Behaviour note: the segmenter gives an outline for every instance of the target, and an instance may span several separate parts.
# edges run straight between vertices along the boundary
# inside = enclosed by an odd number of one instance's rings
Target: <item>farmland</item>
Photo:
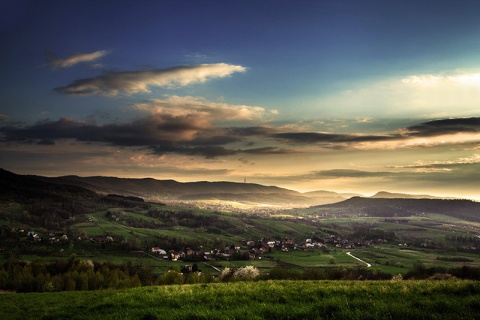
[[[183,261],[172,261],[146,254],[152,246],[179,250],[186,247],[206,251],[236,245],[242,250],[248,250],[247,241],[293,239],[296,245],[283,252],[280,246],[275,246],[254,260],[217,259],[214,263],[218,268],[251,265],[258,266],[264,273],[275,267],[285,265],[298,268],[361,267],[366,266],[345,253],[350,251],[357,257],[371,264],[372,268],[393,274],[406,273],[419,263],[429,267],[458,267],[465,265],[476,267],[480,266],[480,257],[477,251],[469,249],[476,242],[468,243],[475,238],[478,223],[434,213],[400,219],[346,215],[339,215],[324,217],[314,217],[306,211],[290,211],[289,216],[249,215],[242,213],[213,211],[205,209],[190,209],[159,205],[151,202],[147,209],[134,207],[130,208],[109,206],[102,210],[73,216],[67,228],[54,231],[67,234],[70,240],[52,243],[44,242],[37,243],[25,241],[26,234],[13,235],[16,240],[10,239],[10,246],[4,247],[2,261],[8,261],[9,257],[17,256],[26,259],[34,259],[39,256],[48,259],[62,259],[74,255],[82,259],[141,264],[151,267],[157,275],[173,267],[178,269]],[[50,232],[44,228],[33,228],[20,220],[25,209],[21,204],[2,202],[2,209],[4,213],[2,225],[12,228],[37,231],[45,237]],[[392,239],[355,245],[352,240],[367,239],[373,240],[375,235],[383,236],[392,235]],[[305,248],[305,241],[312,238],[324,243],[323,247]],[[106,235],[112,238],[112,243],[94,243],[91,239],[105,239]],[[82,240],[76,239],[79,235],[83,236]]]
[[[304,272],[309,269],[355,269],[368,268],[373,272],[383,272],[391,275],[406,274],[420,266],[444,270],[466,266],[479,268],[480,260],[478,204],[470,201],[460,200],[404,199],[366,199],[357,197],[335,204],[288,210],[272,207],[268,210],[233,211],[203,208],[203,203],[185,202],[183,207],[147,201],[132,195],[101,194],[76,186],[56,184],[44,179],[3,172],[2,195],[0,199],[1,263],[34,261],[40,259],[47,261],[75,259],[150,267],[155,275],[160,276],[170,269],[180,270],[185,264],[196,263],[200,269],[215,275],[223,268],[236,268],[251,265],[257,267],[264,276],[279,268],[290,268]],[[257,185],[241,185],[250,194]],[[125,181],[117,179],[120,184]]]

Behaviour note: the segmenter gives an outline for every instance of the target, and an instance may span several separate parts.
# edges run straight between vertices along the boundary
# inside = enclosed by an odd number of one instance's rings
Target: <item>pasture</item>
[[[148,287],[120,290],[85,291],[50,293],[4,294],[0,300],[0,317],[7,319],[69,319],[73,320],[94,319],[108,320],[113,319],[274,319],[446,319],[475,319],[480,311],[480,283],[469,281],[453,281],[273,281],[218,283]]]

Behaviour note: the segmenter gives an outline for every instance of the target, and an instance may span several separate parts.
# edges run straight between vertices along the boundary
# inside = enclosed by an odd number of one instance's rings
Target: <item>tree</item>
[[[68,291],[74,291],[76,287],[76,284],[74,279],[69,276],[67,276],[65,280],[65,290]]]
[[[233,277],[236,279],[240,280],[251,281],[258,277],[260,274],[259,270],[256,267],[252,266],[246,266],[238,269],[234,272]]]
[[[220,272],[219,277],[219,279],[223,282],[228,282],[233,275],[234,271],[234,270],[228,267],[226,267]]]
[[[83,291],[89,290],[89,279],[87,273],[83,272],[82,272],[79,277],[80,286],[80,290],[85,290]]]
[[[170,270],[169,270],[160,277],[158,281],[160,285],[161,284],[171,285],[174,284],[183,284],[184,280],[182,275],[179,271],[172,269]]]

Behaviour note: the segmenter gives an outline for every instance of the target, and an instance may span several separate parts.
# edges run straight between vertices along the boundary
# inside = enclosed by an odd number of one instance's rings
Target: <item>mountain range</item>
[[[321,190],[303,193],[274,186],[266,186],[252,183],[218,182],[201,181],[197,182],[180,182],[173,180],[158,180],[151,178],[145,178],[139,179],[97,176],[89,177],[81,177],[72,175],[57,177],[48,177],[32,175],[18,175],[0,168],[1,187],[4,194],[20,193],[36,194],[40,195],[52,189],[54,185],[62,189],[86,195],[92,192],[102,195],[113,194],[140,197],[148,201],[164,202],[201,201],[212,200],[234,202],[255,205],[264,205],[284,207],[303,207],[339,203],[353,197],[358,197],[358,194],[345,194]],[[381,191],[370,198],[375,199],[441,199],[428,195],[415,195],[385,192]]]
[[[90,177],[70,176],[53,177],[31,176],[30,177],[47,182],[80,187],[102,194],[115,194],[141,197],[149,201],[167,202],[172,201],[191,201],[214,200],[236,202],[256,205],[269,205],[285,207],[306,206],[338,202],[347,199],[351,196],[328,191],[319,191],[304,193],[274,186],[267,186],[251,183],[239,183],[222,181],[216,182],[199,181],[195,182],[180,182],[173,180],[158,180],[151,178],[145,178],[139,179],[96,176]]]

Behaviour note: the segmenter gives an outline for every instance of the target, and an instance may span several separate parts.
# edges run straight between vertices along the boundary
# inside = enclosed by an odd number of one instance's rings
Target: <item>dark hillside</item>
[[[89,189],[102,194],[109,194],[113,193],[128,196],[135,196],[154,201],[179,200],[207,200],[214,199],[228,201],[247,201],[253,203],[263,203],[275,205],[286,205],[297,206],[312,205],[320,203],[329,203],[341,200],[345,198],[339,197],[332,199],[332,194],[329,192],[327,202],[324,194],[317,197],[303,194],[295,191],[273,186],[266,186],[250,183],[240,183],[220,181],[218,182],[208,182],[204,181],[183,183],[172,180],[157,180],[150,178],[138,179],[128,178],[102,177],[98,176],[94,177],[63,176],[54,178],[37,177],[46,181],[79,186]]]
[[[60,201],[65,200],[69,200],[73,197],[78,199],[83,198],[96,198],[97,194],[90,190],[74,185],[65,185],[49,182],[42,179],[38,179],[33,176],[18,175],[0,168],[0,196],[2,200],[13,200],[22,203],[28,202],[37,199],[54,199]]]
[[[103,196],[99,195],[93,191],[79,186],[49,182],[47,178],[25,175],[18,175],[0,168],[0,201],[7,203],[17,203],[22,205],[24,210],[21,216],[11,218],[33,226],[48,226],[55,228],[69,224],[68,219],[77,215],[95,211],[106,208],[107,205],[119,205],[127,207],[133,207],[135,206],[146,207],[147,205],[143,203],[143,199],[134,197],[125,197],[118,195],[111,195]]]
[[[378,198],[371,198],[353,197],[353,198],[334,204],[325,205],[314,207],[316,208],[327,209],[331,208],[352,214],[364,214],[372,216],[383,216],[387,217],[396,216],[403,216],[420,215],[424,213],[436,213],[476,222],[480,222],[480,203],[469,200],[453,200],[431,199],[400,199]]]
[[[449,197],[448,198],[432,196],[430,195],[423,195],[425,194],[419,195],[414,194],[394,193],[383,191],[381,191],[370,197],[371,198],[375,198],[406,199],[453,199]]]

